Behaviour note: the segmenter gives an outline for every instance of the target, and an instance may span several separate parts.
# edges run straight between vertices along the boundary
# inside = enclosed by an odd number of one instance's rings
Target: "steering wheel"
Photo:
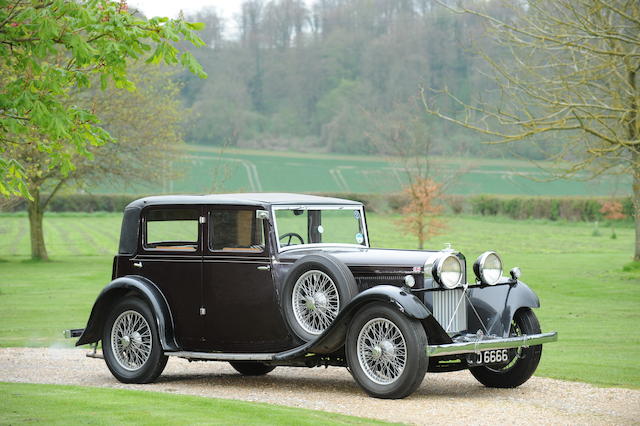
[[[281,241],[288,237],[287,243],[282,245],[285,246],[290,246],[294,237],[298,239],[301,242],[298,244],[304,244],[304,241],[302,237],[298,234],[293,232],[289,232],[282,235],[279,237],[280,242]]]

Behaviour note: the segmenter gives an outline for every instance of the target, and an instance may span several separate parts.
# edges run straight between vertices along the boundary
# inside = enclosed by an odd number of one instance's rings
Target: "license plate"
[[[467,358],[468,364],[474,366],[478,365],[495,364],[503,364],[509,361],[509,349],[499,349],[497,350],[491,350],[485,351],[478,353],[469,354]]]

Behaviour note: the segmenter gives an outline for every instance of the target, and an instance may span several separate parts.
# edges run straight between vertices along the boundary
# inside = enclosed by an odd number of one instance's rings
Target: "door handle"
[[[267,265],[263,266],[258,266],[257,269],[263,271],[268,271],[272,268],[271,267],[270,265]]]
[[[138,268],[142,268],[143,266],[142,262],[135,262],[134,261],[133,266]]]

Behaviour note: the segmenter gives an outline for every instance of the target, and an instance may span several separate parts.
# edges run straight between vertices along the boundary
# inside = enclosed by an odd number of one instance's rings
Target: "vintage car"
[[[113,261],[112,280],[97,297],[85,329],[66,330],[67,337],[79,337],[76,345],[94,344],[94,357],[98,342],[102,340],[102,355],[114,377],[125,383],[152,383],[162,372],[170,355],[193,360],[227,361],[242,375],[264,375],[278,366],[345,366],[368,395],[381,398],[402,398],[412,393],[422,382],[426,371],[445,372],[468,369],[479,382],[490,387],[517,387],[529,379],[538,366],[543,344],[557,340],[557,333],[542,333],[532,308],[539,308],[539,298],[520,278],[520,270],[514,267],[505,278],[500,257],[493,250],[482,253],[473,264],[474,277],[469,283],[465,256],[451,248],[423,251],[370,248],[364,206],[359,202],[318,196],[276,193],[148,197],[131,202],[124,211],[118,254]]]

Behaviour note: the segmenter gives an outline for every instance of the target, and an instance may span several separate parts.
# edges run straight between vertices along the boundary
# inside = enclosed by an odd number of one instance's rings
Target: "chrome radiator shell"
[[[433,315],[447,333],[457,333],[467,329],[467,301],[464,293],[464,289],[460,288],[440,291],[433,292]]]

